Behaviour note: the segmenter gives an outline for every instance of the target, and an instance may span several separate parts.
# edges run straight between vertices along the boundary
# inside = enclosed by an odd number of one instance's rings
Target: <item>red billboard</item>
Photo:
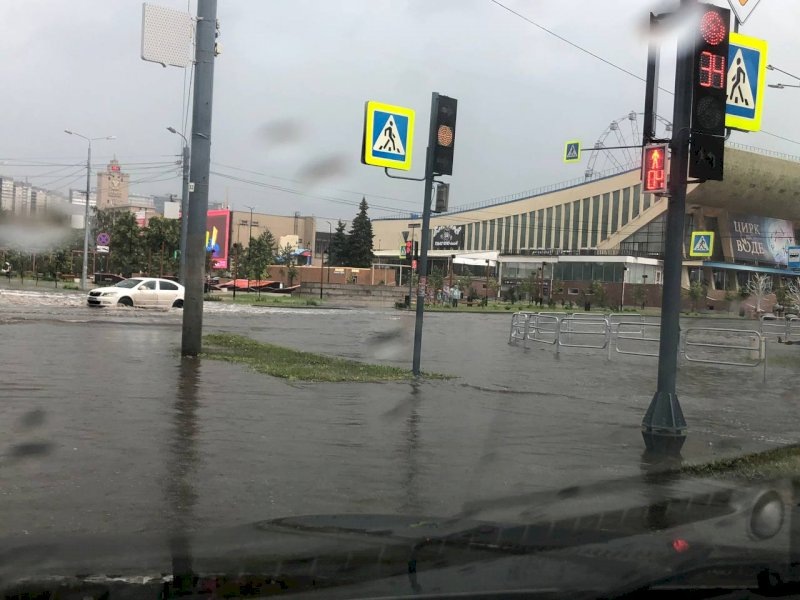
[[[231,218],[231,210],[209,210],[207,213],[207,220],[205,242],[206,252],[212,252],[212,268],[217,269],[228,269],[229,237]]]

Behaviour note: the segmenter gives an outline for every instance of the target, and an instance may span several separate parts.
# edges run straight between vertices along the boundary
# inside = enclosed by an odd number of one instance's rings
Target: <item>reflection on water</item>
[[[183,357],[180,362],[172,421],[171,439],[167,442],[169,450],[165,452],[166,468],[166,480],[165,489],[166,505],[171,516],[169,530],[169,545],[172,555],[174,586],[178,589],[187,589],[192,580],[192,556],[189,538],[189,532],[194,521],[194,508],[197,502],[197,495],[195,484],[198,456],[196,445],[198,430],[197,418],[200,360],[193,358]]]

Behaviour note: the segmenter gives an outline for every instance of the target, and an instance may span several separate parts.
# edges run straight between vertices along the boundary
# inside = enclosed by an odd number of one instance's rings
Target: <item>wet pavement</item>
[[[507,344],[510,315],[426,314],[423,369],[453,375],[453,380],[382,384],[295,384],[257,374],[241,366],[205,360],[179,359],[181,312],[85,308],[82,295],[61,292],[0,290],[0,363],[4,374],[0,428],[0,535],[73,532],[159,531],[180,522],[187,528],[220,527],[270,518],[313,513],[404,513],[454,515],[471,503],[642,474],[645,470],[639,425],[654,390],[656,359],[616,355],[607,361],[605,351],[566,348],[557,358],[551,346],[538,345],[527,351]],[[680,363],[679,391],[691,432],[683,451],[686,460],[699,461],[797,441],[795,363],[800,347],[771,344],[767,384],[761,383],[761,370]],[[305,350],[409,366],[414,315],[392,310],[279,309],[206,302],[205,331],[228,331]],[[684,326],[726,327],[732,323],[708,319],[687,321]]]

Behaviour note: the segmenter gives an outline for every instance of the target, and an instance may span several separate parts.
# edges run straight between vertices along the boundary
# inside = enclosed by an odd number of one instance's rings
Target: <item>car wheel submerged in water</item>
[[[183,309],[183,300],[181,299],[176,299],[172,305],[173,308]]]
[[[128,297],[123,297],[119,299],[118,304],[119,305],[128,307],[132,307],[133,305],[133,301]]]

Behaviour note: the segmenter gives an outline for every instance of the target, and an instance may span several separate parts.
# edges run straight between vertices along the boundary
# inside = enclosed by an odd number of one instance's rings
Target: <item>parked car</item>
[[[166,279],[146,277],[136,277],[121,281],[113,286],[92,289],[87,296],[87,305],[95,307],[120,305],[125,306],[151,308],[183,308],[185,288],[178,283]]]

